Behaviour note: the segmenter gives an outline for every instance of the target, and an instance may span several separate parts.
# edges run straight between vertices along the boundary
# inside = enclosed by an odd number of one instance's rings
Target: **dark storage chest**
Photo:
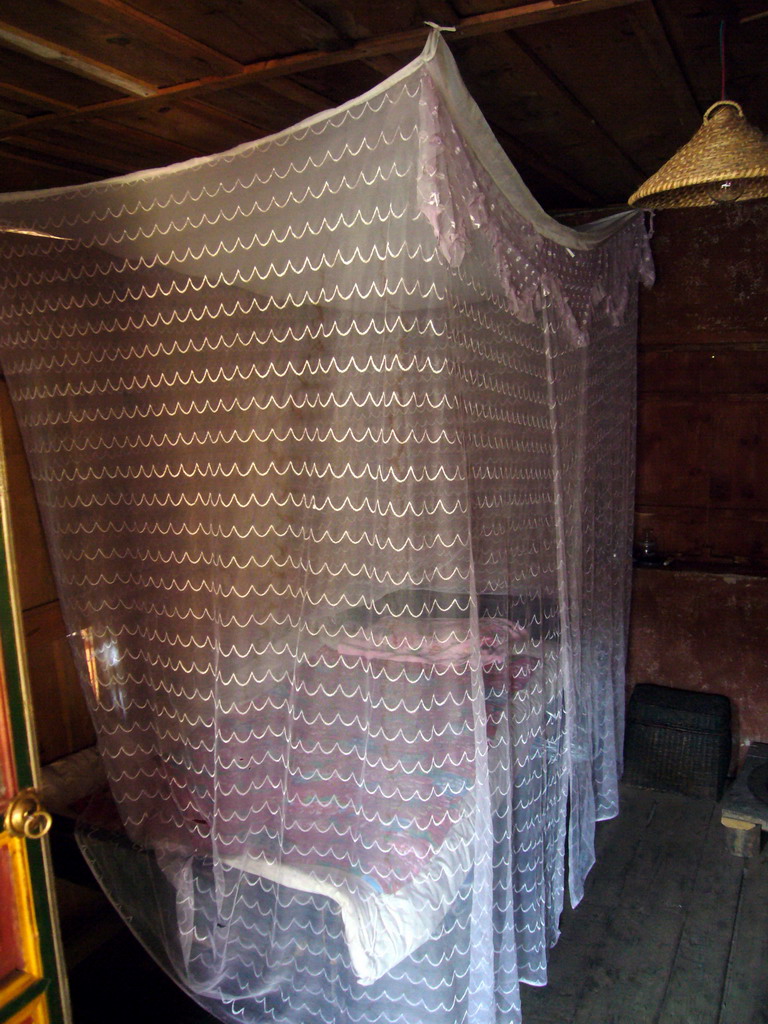
[[[729,699],[722,695],[680,690],[653,684],[639,684],[634,689],[628,705],[625,741],[625,762],[624,781],[638,786],[719,800],[728,774],[731,756],[731,712]]]

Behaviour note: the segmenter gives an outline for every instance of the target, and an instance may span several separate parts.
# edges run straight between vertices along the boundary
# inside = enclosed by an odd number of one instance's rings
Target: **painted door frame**
[[[0,717],[0,746],[9,746],[4,759],[8,781],[8,792],[0,794],[0,848],[9,867],[14,906],[0,908],[0,914],[14,915],[21,963],[6,979],[0,979],[0,1024],[72,1024],[71,1014],[48,839],[17,838],[1,827],[9,801],[17,792],[27,789],[39,790],[40,773],[27,667],[10,513],[4,440],[0,431]]]

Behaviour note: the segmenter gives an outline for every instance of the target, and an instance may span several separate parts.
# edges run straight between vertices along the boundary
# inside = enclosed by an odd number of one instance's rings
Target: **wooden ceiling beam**
[[[121,122],[107,121],[96,118],[88,123],[94,126],[103,137],[112,136],[135,144],[139,147],[150,145],[157,147],[159,142],[168,155],[168,162],[176,162],[205,155],[203,151],[177,139],[163,135],[156,134],[150,130],[135,127]]]
[[[528,62],[554,88],[555,92],[565,100],[571,108],[603,141],[621,161],[633,181],[635,176],[644,177],[644,170],[620,144],[600,121],[541,58],[515,34],[506,33],[498,39],[497,47],[515,62]]]
[[[405,62],[403,58],[392,54],[388,54],[375,57],[368,58],[363,62],[383,77],[386,78],[395,73],[403,67]]]
[[[5,142],[15,149],[17,155],[21,153],[38,156],[43,160],[47,158],[54,161],[59,159],[63,164],[78,165],[83,166],[83,153],[75,145],[31,137],[18,141],[14,138],[9,139]],[[88,153],[88,165],[92,170],[94,166],[101,172],[100,177],[107,175],[121,175],[135,168],[126,165],[125,160],[117,160],[109,155],[109,147],[103,146],[97,158]]]
[[[34,107],[50,108],[56,111],[72,111],[77,109],[74,105],[9,83],[0,81],[0,98],[5,98],[12,102],[22,103]]]
[[[478,36],[501,31],[514,30],[539,23],[564,20],[579,14],[595,13],[615,8],[628,6],[644,0],[544,0],[537,2],[524,4],[510,8],[473,15],[460,19],[454,27],[458,38]]]
[[[459,20],[459,16],[450,0],[420,0],[419,9],[425,20],[429,20],[443,27],[448,27],[455,26]]]
[[[571,195],[577,203],[593,205],[602,203],[604,198],[595,193],[555,166],[528,146],[512,136],[508,131],[491,121],[491,126],[495,135],[517,170],[526,167],[540,176],[544,180]]]
[[[262,84],[267,89],[276,95],[302,106],[314,113],[318,113],[330,107],[328,99],[319,93],[304,86],[288,78],[276,78]]]
[[[429,29],[425,26],[358,41],[349,46],[331,50],[314,50],[246,65],[243,70],[162,88],[155,88],[59,47],[48,44],[0,23],[0,41],[21,48],[40,48],[36,56],[86,77],[95,78],[131,94],[126,97],[81,107],[76,111],[28,118],[3,131],[0,135],[18,134],[60,125],[68,120],[109,115],[110,110],[123,110],[161,96],[171,98],[197,98],[219,91],[241,88],[256,82],[267,84],[271,81],[308,71],[423,48]],[[456,38],[468,38],[549,21],[558,21],[571,17],[639,3],[645,0],[537,0],[518,6],[462,18],[455,25]]]
[[[688,136],[699,126],[703,113],[700,109],[688,79],[670,41],[668,34],[659,16],[654,3],[650,2],[642,5],[642,9],[634,9],[628,13],[631,25],[646,58],[670,99],[670,105],[675,111],[682,134]]]
[[[64,169],[73,171],[85,178],[96,181],[104,176],[90,167],[86,167],[80,162],[63,161],[52,159],[48,159],[36,153],[19,151],[13,145],[3,141],[0,145],[0,161],[8,160],[31,167],[43,168],[54,171],[60,172]]]
[[[108,20],[118,34],[122,31],[135,34],[139,39],[164,49],[170,47],[177,53],[189,58],[205,61],[223,74],[241,72],[244,66],[239,62],[215,49],[190,37],[140,10],[125,3],[121,0],[67,0],[67,5],[86,15],[101,20]]]
[[[169,150],[168,161],[177,161],[210,153],[210,147],[200,148],[200,133],[194,132],[189,136],[178,128],[180,124],[187,125],[192,121],[207,122],[210,127],[205,133],[204,139],[221,151],[241,143],[253,141],[270,133],[247,119],[224,108],[215,107],[196,100],[187,100],[167,104],[160,98],[154,111],[145,106],[138,113],[138,118],[132,118],[134,111],[127,111],[125,116],[113,117],[108,121],[101,122],[104,131],[116,130],[119,135],[128,130],[138,132],[145,142],[149,140],[165,145]],[[175,156],[169,149],[177,146],[179,151]]]
[[[0,21],[0,43],[12,49],[73,74],[108,86],[132,97],[144,97],[156,95],[157,89],[152,85],[95,60],[88,58],[65,46],[49,42],[41,37],[20,29],[9,23]]]

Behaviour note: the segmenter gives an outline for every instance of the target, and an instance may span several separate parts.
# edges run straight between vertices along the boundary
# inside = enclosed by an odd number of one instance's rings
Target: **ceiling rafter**
[[[219,69],[221,73],[230,73],[242,70],[242,64],[217,50],[181,32],[138,9],[127,4],[120,0],[66,0],[68,6],[94,18],[101,19],[106,15],[110,25],[117,32],[138,30],[143,41],[158,45],[162,48],[172,46],[176,52],[191,58],[204,61]]]
[[[688,79],[670,40],[668,33],[659,16],[654,3],[650,0],[642,8],[629,11],[629,18],[637,39],[647,59],[664,87],[672,105],[676,111],[682,135],[687,137],[699,124],[702,114]]]
[[[339,65],[422,48],[429,30],[426,26],[357,41],[348,46],[332,50],[312,50],[246,65],[241,70],[161,88],[157,88],[107,67],[25,33],[17,45],[47,48],[49,53],[40,57],[85,77],[95,78],[102,73],[102,81],[122,89],[128,96],[83,106],[76,110],[26,118],[0,131],[0,136],[13,136],[95,116],[108,116],[110,111],[125,110],[162,97],[181,99],[203,96],[256,83],[267,84],[271,81],[314,69]],[[457,38],[469,38],[510,29],[639,3],[643,0],[536,0],[519,6],[466,17],[459,20],[455,27]],[[0,43],[14,36],[7,26],[0,22]]]
[[[321,94],[288,78],[274,78],[263,83],[263,88],[267,89],[277,95],[303,106],[314,113],[318,113],[328,108],[328,99]]]
[[[422,51],[430,24],[456,30],[445,36],[468,89],[539,202],[550,211],[621,205],[636,181],[657,167],[701,124],[701,112],[720,92],[721,65],[717,41],[717,17],[699,0],[417,0],[388,3],[369,0],[5,0],[0,15],[0,191],[67,185],[121,171],[137,171],[223,150],[270,135],[355,96],[399,70]],[[766,131],[764,39],[768,18],[763,18],[729,51],[731,88],[756,106],[757,126]],[[737,0],[743,8],[760,6],[760,0]]]
[[[601,203],[601,197],[586,188],[530,146],[515,138],[494,119],[489,118],[489,122],[497,138],[514,164],[519,168],[526,167],[551,184],[567,191],[579,202],[592,203]],[[383,56],[369,59],[365,63],[385,77],[397,71],[402,65],[402,61],[393,56]],[[499,39],[509,40],[509,35],[500,35]]]
[[[25,152],[3,142],[0,142],[0,154],[3,160],[22,165],[26,167],[44,168],[54,171],[61,171],[62,163],[61,159],[48,159],[37,153]],[[82,162],[74,163],[68,160],[66,165],[88,180],[95,180],[104,176],[91,167],[83,165]]]
[[[63,45],[50,42],[40,36],[28,32],[6,22],[0,21],[0,43],[12,49],[78,76],[92,80],[134,97],[145,98],[156,94],[157,89],[152,85],[103,63],[86,57]]]
[[[527,167],[548,182],[565,190],[579,203],[585,203],[589,205],[602,205],[603,198],[576,180],[573,176],[566,173],[536,152],[530,147],[512,136],[505,129],[490,121],[493,132],[516,168]]]
[[[119,134],[121,139],[132,140],[139,146],[154,143],[156,147],[158,142],[169,151],[169,156],[171,160],[179,161],[204,155],[203,150],[176,139],[162,138],[150,131],[120,122],[119,127]],[[91,123],[101,129],[105,137],[110,133],[115,133],[116,123],[96,118]],[[124,169],[128,171],[133,169],[133,165],[126,165]]]
[[[368,58],[364,61],[365,65],[371,68],[384,78],[388,77],[402,68],[404,62],[402,57],[391,54],[387,54]]]
[[[74,104],[50,97],[16,85],[0,81],[0,98],[4,97],[13,102],[19,102],[35,107],[51,108],[57,111],[70,111],[78,109]]]
[[[117,132],[122,138],[131,132],[139,144],[148,143],[160,144],[169,150],[167,162],[206,155],[210,152],[210,148],[203,148],[163,132],[163,116],[172,112],[174,104],[165,102],[161,96],[154,103],[154,110],[144,105],[137,110],[126,110],[127,115],[147,113],[160,116],[145,123],[141,121],[115,115],[109,120],[96,117],[89,119],[88,124],[100,125],[105,132]],[[187,100],[177,105],[186,113],[198,116],[213,126],[213,132],[220,128],[223,134],[228,131],[237,137],[219,139],[219,148],[227,148],[240,142],[251,141],[268,133],[260,129],[250,121],[228,110],[193,100]],[[177,148],[178,152],[174,157],[171,147]],[[22,140],[25,136],[19,135],[17,139]],[[134,166],[126,169],[133,170],[138,168]]]
[[[46,138],[28,137],[16,143],[17,152],[22,152],[30,159],[35,153],[50,161],[60,160],[73,165],[78,162],[82,163],[83,155],[77,147],[70,143]],[[95,159],[89,154],[89,164],[100,169],[103,175],[118,175],[124,173],[127,169],[125,162],[114,157],[111,153],[109,147],[104,146]]]
[[[455,26],[459,20],[459,16],[450,0],[420,0],[419,9],[425,18],[434,22],[442,27],[446,27]]]
[[[511,55],[513,62],[521,59],[530,63],[553,87],[579,117],[583,119],[613,152],[628,171],[632,179],[642,180],[645,172],[599,120],[595,115],[568,87],[550,67],[521,39],[515,33],[506,33],[498,37],[496,45],[501,51]]]

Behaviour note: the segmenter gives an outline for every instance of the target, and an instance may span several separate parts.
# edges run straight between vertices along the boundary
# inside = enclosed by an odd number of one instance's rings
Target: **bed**
[[[199,859],[215,849],[224,864],[292,889],[327,897],[339,907],[350,964],[360,984],[370,985],[425,942],[440,924],[472,867],[477,804],[474,668],[482,680],[482,725],[489,753],[491,807],[498,811],[509,794],[509,748],[523,762],[522,733],[516,739],[514,706],[533,679],[542,675],[541,641],[536,646],[526,628],[506,618],[414,615],[404,606],[399,613],[324,624],[302,651],[300,684],[284,679],[282,659],[271,652],[253,666],[258,693],[223,706],[215,722],[219,742],[214,749],[206,741],[213,723],[203,715],[182,731],[164,733],[156,755],[166,782],[165,805],[142,789],[133,803],[131,817],[135,822],[139,803],[141,820],[133,835],[141,845]],[[45,769],[45,792],[58,813],[84,808],[88,794],[105,776],[95,747]],[[104,752],[109,773],[109,741]]]

